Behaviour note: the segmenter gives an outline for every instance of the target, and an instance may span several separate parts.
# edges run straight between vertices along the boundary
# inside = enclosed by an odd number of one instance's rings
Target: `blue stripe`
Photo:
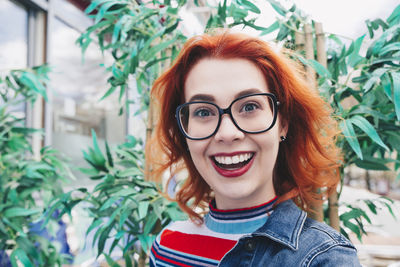
[[[254,220],[251,220],[243,222],[220,222],[216,221],[212,218],[207,215],[206,215],[205,219],[205,223],[207,227],[211,230],[215,232],[227,234],[245,234],[254,232],[265,224],[268,218],[268,216],[264,216]]]

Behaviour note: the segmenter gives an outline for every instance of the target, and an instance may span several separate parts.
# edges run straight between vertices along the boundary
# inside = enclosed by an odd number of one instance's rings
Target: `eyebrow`
[[[188,102],[199,101],[204,101],[215,102],[215,98],[213,95],[205,94],[196,94],[190,98]],[[249,88],[251,89],[247,89],[240,92],[235,95],[235,99],[240,97],[243,96],[256,93],[265,93],[261,90],[256,88]]]

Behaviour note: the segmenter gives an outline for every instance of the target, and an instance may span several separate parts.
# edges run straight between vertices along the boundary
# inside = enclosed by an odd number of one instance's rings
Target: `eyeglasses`
[[[177,107],[176,112],[176,117],[178,124],[180,130],[186,138],[194,140],[201,140],[209,138],[217,132],[221,122],[222,115],[228,114],[236,127],[240,130],[245,133],[255,134],[265,132],[271,129],[276,122],[277,116],[277,110],[279,103],[274,94],[268,93],[259,93],[242,96],[234,100],[227,108],[223,109],[213,103],[205,101],[197,101],[185,103]]]

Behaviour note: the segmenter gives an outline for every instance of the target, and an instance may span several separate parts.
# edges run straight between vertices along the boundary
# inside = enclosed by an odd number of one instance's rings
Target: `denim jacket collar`
[[[298,208],[292,200],[288,200],[279,204],[275,207],[273,212],[266,222],[263,226],[253,233],[253,236],[263,236],[273,240],[287,246],[293,250],[297,250],[299,245],[298,243],[300,234],[304,225],[304,223],[307,217],[306,213]]]

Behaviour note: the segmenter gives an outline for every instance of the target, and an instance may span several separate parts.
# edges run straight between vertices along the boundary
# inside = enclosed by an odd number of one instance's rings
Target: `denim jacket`
[[[306,213],[298,208],[291,199],[277,205],[265,224],[250,235],[246,235],[242,237],[232,250],[227,253],[220,262],[219,266],[247,266],[277,266],[281,267],[294,266],[361,266],[357,257],[357,253],[355,247],[342,235],[327,225],[316,221],[307,217]]]

